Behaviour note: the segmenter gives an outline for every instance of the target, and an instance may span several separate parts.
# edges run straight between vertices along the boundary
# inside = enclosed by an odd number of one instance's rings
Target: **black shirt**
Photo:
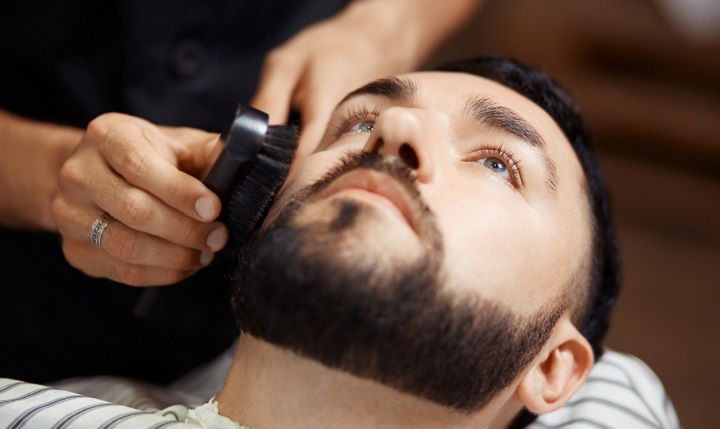
[[[309,24],[335,14],[346,2],[341,0],[316,0],[134,1],[90,1],[80,0],[57,2],[27,0],[0,4],[0,108],[31,118],[82,127],[102,112],[122,112],[142,117],[158,124],[188,126],[218,132],[227,124],[239,102],[248,102],[254,93],[264,55]],[[163,303],[151,317],[139,317],[133,312],[143,290],[88,277],[65,262],[58,235],[0,229],[0,328],[0,376],[41,383],[76,375],[111,374],[164,382],[171,381],[229,346],[237,334],[221,273],[211,267],[171,288]]]

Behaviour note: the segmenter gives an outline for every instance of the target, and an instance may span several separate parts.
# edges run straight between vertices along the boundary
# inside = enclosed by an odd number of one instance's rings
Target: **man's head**
[[[234,298],[242,331],[325,364],[467,413],[481,408],[508,387],[515,387],[531,410],[548,411],[567,398],[564,392],[581,384],[592,359],[591,347],[574,326],[581,330],[597,350],[607,324],[608,305],[596,306],[597,296],[613,298],[616,291],[604,292],[596,278],[609,278],[607,265],[614,262],[611,237],[604,187],[582,123],[568,99],[548,78],[508,61],[484,59],[448,65],[449,72],[415,73],[374,82],[348,95],[337,108],[318,150],[297,167],[279,194],[263,228],[243,249]]]

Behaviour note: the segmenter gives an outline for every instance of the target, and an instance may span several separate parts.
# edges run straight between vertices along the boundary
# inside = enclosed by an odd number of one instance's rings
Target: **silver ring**
[[[91,226],[89,232],[90,240],[93,245],[98,249],[102,249],[101,243],[101,239],[104,231],[111,222],[115,220],[114,218],[107,213],[104,213],[101,217],[96,219]]]

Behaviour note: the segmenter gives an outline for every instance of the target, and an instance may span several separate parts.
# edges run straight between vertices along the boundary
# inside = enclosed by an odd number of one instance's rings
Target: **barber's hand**
[[[302,133],[296,158],[300,159],[312,152],[320,141],[330,115],[335,106],[349,91],[378,78],[409,71],[419,65],[422,60],[414,31],[419,22],[408,22],[417,12],[407,13],[407,8],[417,9],[416,5],[403,1],[366,0],[353,2],[333,18],[309,27],[269,53],[264,64],[258,91],[250,104],[269,113],[272,123],[287,122],[291,108],[301,113]]]
[[[139,118],[120,114],[105,114],[92,121],[75,153],[67,160],[60,171],[58,191],[52,205],[52,213],[63,240],[63,250],[67,259],[72,265],[91,276],[103,277],[134,286],[143,286],[172,284],[194,273],[211,262],[214,255],[227,241],[227,227],[215,220],[220,211],[221,201],[195,177],[199,174],[218,135],[188,128],[159,127]],[[92,244],[89,236],[92,223],[105,213],[114,218],[104,230],[100,240],[101,250]]]

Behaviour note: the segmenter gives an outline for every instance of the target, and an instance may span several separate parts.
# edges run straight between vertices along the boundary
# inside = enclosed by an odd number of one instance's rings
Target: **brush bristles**
[[[222,219],[226,224],[230,233],[229,241],[223,252],[229,258],[234,261],[241,245],[247,238],[251,234],[260,227],[269,210],[276,193],[282,185],[286,177],[297,146],[298,130],[296,126],[270,126],[263,145],[256,158],[247,168],[244,174],[238,174],[229,191],[223,208]]]

